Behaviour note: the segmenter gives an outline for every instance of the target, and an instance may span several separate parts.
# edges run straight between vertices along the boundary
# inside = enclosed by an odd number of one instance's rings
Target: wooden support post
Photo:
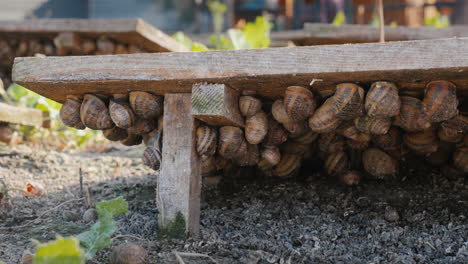
[[[9,105],[5,103],[0,103],[0,122],[25,125],[30,126],[35,126],[40,127],[43,123],[43,115],[41,110],[35,109],[26,108]]]
[[[185,232],[191,235],[196,235],[199,230],[200,206],[201,178],[201,169],[199,159],[195,149],[196,142],[195,141],[196,121],[191,114],[191,95],[187,93],[183,94],[166,94],[164,102],[164,130],[162,156],[162,166],[157,185],[157,200],[159,211],[159,223],[162,228],[170,231],[177,223],[177,214],[182,215],[185,221]]]
[[[240,114],[238,102],[239,100],[239,92],[224,84],[215,84],[199,83],[194,85],[193,84],[191,101],[192,109],[192,115],[196,118],[203,121],[208,124],[216,126],[231,126],[244,127],[244,119]]]

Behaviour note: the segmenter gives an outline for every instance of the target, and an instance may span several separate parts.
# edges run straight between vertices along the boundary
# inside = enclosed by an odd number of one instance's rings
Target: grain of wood
[[[174,221],[177,213],[180,211],[185,218],[187,232],[192,235],[196,235],[199,230],[200,206],[201,180],[201,170],[199,157],[196,153],[196,141],[195,137],[196,121],[191,114],[191,94],[166,94],[164,104],[164,130],[161,174],[158,178],[157,202],[158,202],[160,220],[159,224],[166,228],[170,223]]]
[[[191,100],[192,104],[192,115],[196,118],[210,125],[217,126],[233,126],[244,127],[244,120],[239,111],[239,92],[223,84],[215,84],[199,83],[192,86],[192,96]]]
[[[314,84],[314,88],[321,89],[344,82],[367,84],[377,81],[385,80],[394,82],[399,87],[407,89],[423,89],[428,82],[440,79],[449,80],[455,83],[460,90],[468,87],[468,57],[461,54],[468,54],[468,38],[341,45],[336,45],[246,50],[142,54],[102,56],[29,58],[16,58],[13,73],[13,80],[18,83],[51,99],[62,102],[70,94],[96,93],[108,95],[126,93],[132,90],[149,91],[156,94],[175,93],[190,93],[193,84],[203,82],[225,84],[239,91],[245,89],[257,91],[260,96],[277,97],[282,95],[286,87],[293,85],[301,85],[307,87],[314,78],[324,80]]]
[[[8,123],[25,125],[30,126],[41,126],[43,122],[43,116],[42,111],[36,109],[32,109],[20,107],[12,106],[5,103],[0,103],[0,122],[4,122]]]

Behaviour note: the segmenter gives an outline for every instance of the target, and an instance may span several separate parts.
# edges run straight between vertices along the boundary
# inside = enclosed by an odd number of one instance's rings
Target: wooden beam
[[[157,189],[157,198],[159,210],[160,224],[163,228],[170,228],[175,221],[178,211],[182,214],[185,220],[187,234],[196,235],[199,230],[200,206],[201,180],[201,170],[199,158],[195,149],[196,142],[195,141],[196,121],[191,114],[191,94],[166,94],[164,102],[164,129],[161,173],[158,178]]]
[[[102,56],[30,58],[16,58],[12,75],[15,82],[54,100],[63,102],[68,94],[98,93],[108,95],[126,93],[131,90],[149,91],[156,94],[175,93],[190,93],[193,84],[203,82],[225,84],[239,91],[246,89],[258,91],[260,96],[275,97],[281,96],[287,86],[294,85],[309,86],[312,79],[323,79],[314,83],[314,89],[321,89],[343,82],[353,82],[365,85],[378,80],[394,81],[401,88],[423,88],[429,81],[443,79],[452,81],[461,89],[468,88],[468,57],[461,54],[468,54],[468,38],[453,39],[341,45],[222,51],[141,54]]]
[[[106,36],[119,42],[136,45],[148,51],[153,52],[182,51],[189,51],[186,47],[179,43],[163,32],[153,27],[140,19],[39,19],[32,19],[34,20],[14,21],[0,21],[0,38],[17,38],[22,39],[45,38],[52,39],[58,34],[64,32],[76,33],[81,36],[94,38],[102,36]]]
[[[244,127],[244,120],[240,113],[238,101],[239,101],[239,92],[223,84],[215,84],[200,83],[193,85],[191,101],[192,109],[192,115],[196,118],[210,125],[219,126],[233,126]]]
[[[4,122],[8,123],[25,125],[30,126],[38,126],[36,127],[42,126],[43,120],[43,115],[41,110],[35,109],[26,108],[9,105],[5,103],[0,103],[0,122]]]

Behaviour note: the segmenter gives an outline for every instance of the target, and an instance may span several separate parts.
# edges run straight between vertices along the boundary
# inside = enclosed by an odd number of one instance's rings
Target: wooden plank
[[[185,219],[187,233],[193,235],[198,233],[199,229],[200,207],[201,177],[201,170],[199,158],[195,149],[196,144],[195,140],[196,121],[191,114],[191,94],[166,94],[164,105],[164,129],[161,173],[158,179],[157,188],[157,198],[159,210],[160,224],[163,228],[169,228],[174,221],[178,212],[182,213]]]
[[[126,93],[131,90],[150,91],[157,94],[174,93],[190,93],[193,84],[201,82],[216,83],[223,83],[239,91],[246,89],[258,91],[261,96],[276,97],[282,95],[286,87],[292,85],[308,86],[312,79],[322,79],[314,84],[314,89],[319,89],[343,82],[353,82],[365,85],[378,80],[394,81],[400,88],[422,88],[430,81],[438,79],[452,80],[460,89],[468,88],[468,55],[468,38],[452,39],[340,45],[335,45],[247,50],[143,54],[100,56],[29,58],[16,58],[12,75],[15,82],[54,100],[63,102],[67,94],[98,93],[108,95]]]
[[[0,103],[0,122],[4,122],[8,123],[25,125],[30,126],[42,126],[43,120],[43,115],[41,110],[12,106],[5,103]]]
[[[289,37],[293,37],[292,41],[301,46],[312,45],[334,44],[357,43],[379,42],[379,28],[366,25],[347,25],[335,26],[330,24],[310,23],[305,23],[303,33],[299,31],[294,33],[289,33]],[[468,26],[452,26],[444,28],[424,27],[411,27],[399,26],[395,27],[385,26],[385,37],[386,41],[421,40],[436,39],[458,37],[468,37]]]
[[[34,20],[14,21],[0,21],[0,38],[35,38],[40,37],[52,39],[58,34],[64,32],[69,32],[76,33],[84,37],[95,37],[106,36],[120,42],[130,44],[134,44],[148,51],[153,52],[182,51],[189,51],[186,47],[179,43],[163,32],[153,27],[140,19],[114,19],[110,20],[106,19],[32,19]]]
[[[192,115],[196,118],[208,124],[216,126],[231,126],[244,127],[244,120],[240,113],[238,101],[239,101],[239,92],[223,84],[215,84],[200,83],[193,85],[191,101],[192,109]]]

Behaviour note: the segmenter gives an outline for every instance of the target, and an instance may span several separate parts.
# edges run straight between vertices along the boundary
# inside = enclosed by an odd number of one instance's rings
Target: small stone
[[[82,218],[85,223],[88,223],[96,221],[98,216],[97,211],[93,208],[89,208],[91,209],[86,210]]]
[[[384,217],[387,221],[392,222],[394,222],[399,221],[400,217],[399,214],[395,208],[388,206],[387,206],[385,210],[385,213]]]

